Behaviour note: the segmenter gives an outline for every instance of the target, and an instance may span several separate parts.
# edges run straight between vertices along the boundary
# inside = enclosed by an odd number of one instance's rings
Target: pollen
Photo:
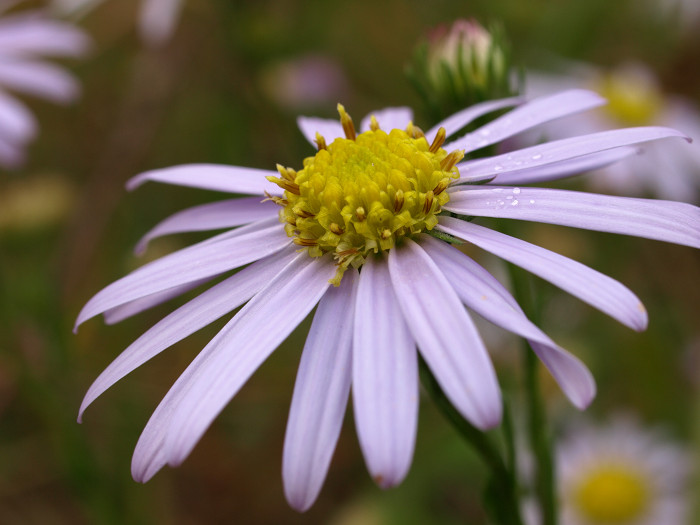
[[[382,130],[376,118],[370,117],[370,130],[357,134],[351,117],[339,103],[340,122],[345,136],[328,143],[320,134],[316,134],[317,154],[303,160],[303,168],[297,171],[278,165],[279,177],[267,177],[284,190],[284,198],[268,198],[281,206],[280,218],[290,238],[315,258],[333,252],[339,270],[331,283],[338,285],[347,267],[360,267],[369,254],[390,250],[405,237],[432,229],[437,223],[437,216],[449,199],[448,185],[460,176],[456,164],[464,157],[461,151],[447,152],[441,147],[445,139],[445,131],[441,128],[432,142],[428,142],[420,129],[411,122],[406,129]]]

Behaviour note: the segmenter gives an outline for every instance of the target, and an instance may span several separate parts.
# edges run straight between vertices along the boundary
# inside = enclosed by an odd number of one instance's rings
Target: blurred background
[[[40,121],[40,133],[21,168],[0,170],[0,524],[21,524],[364,524],[484,523],[480,501],[485,469],[426,398],[422,404],[414,464],[403,485],[383,493],[366,473],[349,411],[324,489],[313,508],[303,515],[288,508],[281,488],[281,460],[284,429],[307,320],[247,383],[179,469],[166,469],[144,486],[133,481],[129,469],[134,444],[152,411],[186,365],[222,325],[220,321],[177,344],[114,386],[87,410],[82,426],[75,423],[82,396],[101,370],[130,343],[174,307],[168,303],[111,327],[92,319],[74,336],[71,327],[80,308],[98,290],[145,262],[205,237],[196,233],[157,239],[141,259],[131,250],[141,235],[163,218],[183,208],[221,198],[217,193],[151,184],[129,194],[124,181],[144,170],[184,163],[205,162],[257,167],[296,166],[313,152],[296,128],[297,114],[333,117],[339,100],[358,120],[370,110],[404,104],[416,108],[416,123],[426,129],[433,124],[404,72],[417,46],[437,25],[472,16],[484,24],[500,23],[512,46],[513,61],[525,70],[547,71],[559,60],[568,59],[610,68],[632,61],[644,63],[655,74],[663,91],[700,104],[700,16],[691,1],[615,0],[564,1],[474,0],[468,2],[397,0],[337,0],[333,2],[281,0],[184,0],[173,35],[158,45],[149,45],[138,36],[138,0],[107,0],[94,8],[63,17],[85,29],[94,40],[90,54],[81,60],[61,60],[79,79],[83,95],[67,107],[22,97]],[[647,424],[664,426],[670,435],[698,451],[700,444],[700,252],[654,241],[531,224],[518,225],[518,236],[579,260],[625,283],[642,299],[650,314],[649,330],[637,334],[551,286],[541,283],[545,312],[541,327],[590,366],[600,388],[588,413],[594,419],[629,412]],[[502,383],[517,406],[519,392],[520,342],[487,326],[484,330]],[[579,415],[549,377],[543,374],[550,419],[556,430]],[[13,9],[44,8],[44,3],[26,1]],[[492,269],[498,262],[474,253]],[[583,187],[582,179],[562,186]]]

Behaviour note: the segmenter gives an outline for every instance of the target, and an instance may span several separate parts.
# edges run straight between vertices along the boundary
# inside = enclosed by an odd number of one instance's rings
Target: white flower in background
[[[582,426],[573,430],[557,449],[558,480],[560,489],[562,525],[686,525],[690,502],[688,487],[691,458],[683,448],[666,439],[655,429],[644,429],[631,420],[619,418],[606,426]]]
[[[549,139],[567,137],[623,126],[657,125],[673,127],[696,139],[700,137],[700,112],[690,101],[664,93],[650,70],[640,64],[628,64],[610,71],[601,71],[589,66],[575,66],[567,76],[532,75],[528,77],[527,91],[532,95],[540,95],[575,86],[594,88],[608,100],[608,104],[594,111],[567,118],[547,126],[535,140],[543,134]],[[678,143],[661,147],[651,144],[644,148],[644,153],[633,157],[628,162],[614,164],[585,178],[594,189],[622,194],[644,195],[648,193],[661,198],[691,202],[696,202],[700,196],[700,147],[696,144],[686,147],[678,147]]]
[[[152,46],[162,45],[173,35],[182,7],[183,0],[141,0],[138,22],[140,34],[145,43]],[[83,15],[106,0],[53,0],[53,8],[62,15]]]
[[[24,94],[58,103],[68,103],[79,95],[79,87],[75,78],[63,68],[45,61],[45,57],[79,57],[85,54],[90,44],[88,37],[81,31],[69,24],[50,19],[41,11],[22,11],[10,13],[4,12],[10,4],[0,4],[0,166],[7,168],[16,168],[24,162],[26,146],[38,135],[38,125],[35,117],[25,105],[16,98],[15,94]]]

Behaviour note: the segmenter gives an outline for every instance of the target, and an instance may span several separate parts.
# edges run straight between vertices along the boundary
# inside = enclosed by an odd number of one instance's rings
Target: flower
[[[172,35],[177,24],[182,6],[183,0],[142,0],[139,15],[139,30],[141,37],[145,43],[151,46],[158,46],[167,42]],[[53,0],[53,6],[60,14],[85,13],[100,4],[105,0]]]
[[[38,125],[35,118],[28,108],[9,92],[23,93],[59,103],[66,103],[75,99],[80,91],[75,79],[65,69],[44,61],[42,57],[79,57],[87,53],[90,41],[83,32],[69,24],[50,19],[41,11],[28,11],[6,14],[0,6],[0,166],[14,169],[23,163],[27,146],[36,137]]]
[[[592,400],[596,386],[587,368],[529,321],[507,290],[476,262],[445,240],[475,244],[561,287],[634,329],[644,330],[648,317],[638,298],[623,285],[573,260],[467,220],[461,216],[514,218],[634,235],[700,247],[700,209],[687,204],[624,198],[518,186],[531,181],[549,180],[619,159],[629,153],[629,144],[683,134],[667,128],[630,128],[557,141],[489,158],[461,161],[465,155],[545,121],[602,104],[601,97],[587,91],[575,90],[530,101],[475,131],[445,144],[445,139],[477,117],[521,103],[517,98],[481,103],[449,117],[423,134],[412,122],[409,108],[391,108],[373,113],[362,121],[359,134],[345,109],[339,105],[340,122],[300,116],[300,130],[319,151],[305,159],[299,171],[277,165],[277,171],[207,164],[187,165],[142,173],[127,183],[130,190],[151,181],[257,196],[227,200],[183,210],[158,224],[138,243],[140,252],[153,237],[179,232],[229,228],[224,233],[149,263],[103,289],[88,302],[78,316],[76,326],[101,312],[111,324],[219,277],[218,282],[153,326],[109,365],[88,390],[79,414],[112,384],[172,344],[246,303],[183,372],[150,418],[136,447],[131,470],[136,480],[146,481],[166,464],[177,465],[184,460],[214,419],[252,374],[300,322],[318,305],[303,351],[290,410],[284,448],[283,475],[287,499],[295,509],[307,510],[320,492],[340,430],[351,384],[356,427],[368,470],[381,488],[396,485],[404,478],[412,460],[418,411],[418,350],[456,410],[482,430],[500,423],[501,394],[488,354],[463,304],[497,325],[526,338],[572,402],[582,409]],[[250,264],[230,277],[225,272]]]
[[[640,63],[629,63],[609,71],[601,71],[588,66],[573,67],[568,77],[533,75],[528,80],[528,92],[540,95],[557,91],[565,87],[588,86],[603,94],[610,102],[597,111],[575,116],[549,126],[545,130],[549,136],[557,138],[604,130],[613,127],[636,125],[660,125],[678,129],[693,137],[700,136],[700,111],[690,101],[663,92],[652,71]],[[615,164],[595,173],[588,179],[593,189],[611,191],[618,194],[637,195],[649,193],[661,198],[691,202],[697,202],[700,197],[700,150],[696,147],[687,148],[677,144],[666,144],[665,146],[651,145],[645,149],[644,155],[635,156],[630,162]]]
[[[681,525],[686,523],[690,502],[687,485],[690,472],[691,456],[685,449],[669,440],[656,430],[643,428],[633,420],[619,418],[604,426],[578,425],[562,442],[557,451],[558,478],[560,482],[560,500],[563,525],[609,525],[614,524],[637,525]]]

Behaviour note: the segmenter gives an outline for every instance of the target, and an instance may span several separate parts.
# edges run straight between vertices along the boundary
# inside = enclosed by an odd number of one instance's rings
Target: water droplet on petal
[[[529,204],[534,204],[535,202],[535,201],[531,199],[529,202],[531,203]]]
[[[518,204],[518,200],[513,200],[511,203],[512,206],[517,206]]]
[[[536,154],[532,156],[533,161],[534,160],[537,160],[542,158],[542,154]]]
[[[493,168],[494,171],[500,171],[504,168],[500,165],[495,165]]]
[[[513,190],[513,194],[517,194],[516,195],[520,193],[521,192],[520,188],[514,188]]]

